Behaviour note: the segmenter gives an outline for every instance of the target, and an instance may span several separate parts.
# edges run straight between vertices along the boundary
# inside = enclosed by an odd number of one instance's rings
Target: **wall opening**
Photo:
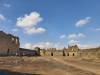
[[[53,56],[53,52],[51,52],[51,56]]]
[[[75,54],[73,52],[73,56],[75,56]]]
[[[65,51],[63,51],[63,56],[66,56]]]
[[[44,51],[43,49],[43,55],[47,54],[46,53],[45,49]]]
[[[9,55],[10,49],[7,50],[7,55]]]
[[[67,53],[67,56],[69,56],[69,53]]]

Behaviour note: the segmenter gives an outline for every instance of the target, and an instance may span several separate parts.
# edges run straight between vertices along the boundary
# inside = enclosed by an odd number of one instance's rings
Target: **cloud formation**
[[[90,24],[91,17],[86,17],[85,19],[81,19],[78,21],[77,21],[75,25],[77,26],[75,27],[81,27],[87,25],[89,22]]]
[[[17,26],[20,27],[31,27],[36,25],[43,20],[40,16],[40,14],[36,12],[31,12],[28,16],[27,14],[23,17],[21,17],[17,18]]]
[[[24,46],[24,48],[30,49],[34,49],[35,47],[39,47],[43,49],[43,48],[47,49],[48,48],[53,48],[62,49],[64,47],[60,44],[62,43],[56,42],[58,43],[50,42],[46,41],[48,42],[41,42],[33,44],[31,43],[26,43]]]
[[[4,3],[3,6],[7,8],[11,7],[11,5],[6,3]]]
[[[43,18],[39,16],[41,15],[40,14],[36,12],[32,12],[28,15],[26,14],[25,16],[17,18],[17,23],[15,24],[19,27],[24,29],[26,31],[24,32],[28,34],[32,34],[36,33],[34,34],[38,33],[42,33],[46,31],[47,30],[41,27],[37,27],[37,26],[42,20],[43,22]]]
[[[27,34],[33,34],[42,33],[46,31],[45,29],[40,27],[38,28],[32,27],[34,28],[25,28]]]
[[[0,21],[2,21],[6,20],[6,17],[4,15],[0,14]]]
[[[66,38],[71,39],[77,39],[86,37],[86,35],[82,33],[77,33],[79,34],[72,34],[68,35],[68,37]]]
[[[68,44],[71,45],[75,45],[79,43],[79,41],[72,39],[68,41]]]
[[[87,49],[92,48],[96,48],[100,46],[99,44],[78,44],[80,43],[77,44],[80,49]]]
[[[15,28],[10,31],[16,32],[20,30],[16,28]]]
[[[35,44],[27,43],[26,44],[25,43],[24,48],[30,49],[34,49],[35,47],[46,48],[50,48],[54,47],[54,43],[50,42],[40,42]]]
[[[86,35],[82,33],[77,33],[79,34],[72,34],[68,35],[67,39],[68,37],[68,44],[71,45],[78,45],[80,43],[80,39],[83,38],[87,37],[86,36]]]
[[[90,30],[98,32],[100,31],[100,27],[96,28],[93,28]]]
[[[66,38],[66,35],[64,34],[60,36],[60,39],[62,39]]]

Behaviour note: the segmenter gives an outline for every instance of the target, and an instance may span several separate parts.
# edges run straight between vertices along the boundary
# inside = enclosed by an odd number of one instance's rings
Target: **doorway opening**
[[[75,56],[75,54],[73,52],[73,56]]]
[[[69,56],[69,53],[67,53],[67,56]]]
[[[7,55],[9,55],[10,49],[7,50]]]
[[[53,52],[51,52],[51,56],[53,56]]]

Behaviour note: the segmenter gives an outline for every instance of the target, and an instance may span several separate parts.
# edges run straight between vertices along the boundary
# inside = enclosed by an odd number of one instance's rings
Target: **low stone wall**
[[[71,57],[75,57],[80,56],[80,52],[67,52],[62,50],[60,51],[41,51],[41,56],[64,56]]]

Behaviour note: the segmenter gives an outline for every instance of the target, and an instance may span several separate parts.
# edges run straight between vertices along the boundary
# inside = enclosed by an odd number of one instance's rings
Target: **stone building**
[[[41,52],[41,56],[75,56],[73,57],[78,56],[80,55],[80,51],[77,45],[73,45],[75,46],[68,46],[68,48],[63,48],[65,49],[58,50],[55,48],[42,49]]]
[[[19,48],[19,56],[37,56],[35,55],[39,56],[39,54],[37,50],[32,50],[23,48]]]
[[[19,48],[20,47],[19,38],[10,34],[6,34],[5,32],[1,31],[0,32],[0,53],[1,57],[3,55],[14,55],[18,54]]]
[[[40,52],[40,48],[39,47],[35,47],[36,55],[40,56],[41,55]]]
[[[19,38],[10,34],[8,34],[2,31],[0,31],[0,56],[16,56],[14,55],[21,56],[40,56],[40,49],[41,48],[37,47],[33,50],[30,49],[20,48],[20,43]]]
[[[67,48],[66,51],[67,56],[79,56],[80,54],[80,50],[77,45],[73,45],[75,46],[68,46],[68,50]]]

